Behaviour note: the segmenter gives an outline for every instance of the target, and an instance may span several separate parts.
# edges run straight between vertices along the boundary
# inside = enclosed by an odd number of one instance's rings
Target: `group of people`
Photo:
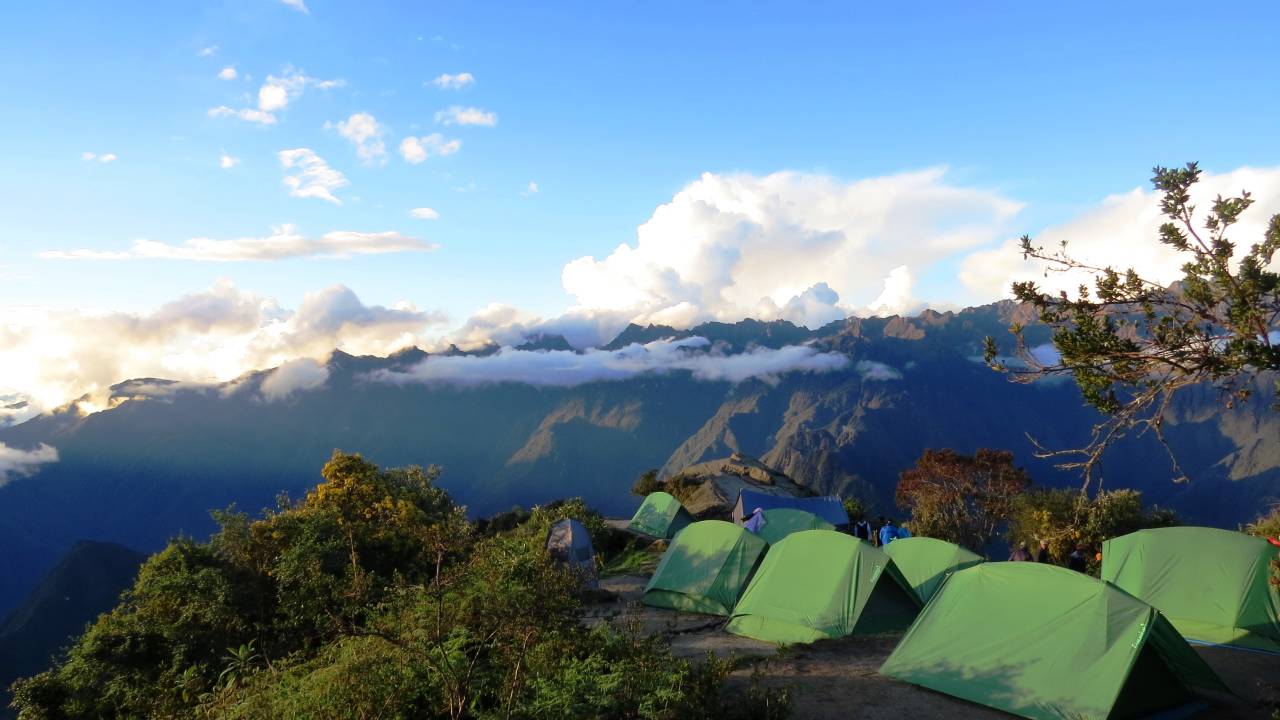
[[[864,518],[855,523],[852,528],[854,536],[880,547],[890,544],[893,540],[909,538],[911,534],[905,526],[898,525],[893,519],[880,516],[877,524],[873,527],[871,523]]]
[[[1022,542],[1010,553],[1009,561],[1020,561],[1046,563],[1054,562],[1049,550],[1048,541],[1040,540],[1038,548],[1034,554],[1030,551],[1026,542]],[[1084,544],[1078,544],[1069,554],[1064,565],[1069,569],[1083,573],[1087,571],[1088,561],[1088,551]],[[1100,563],[1102,553],[1095,553],[1095,559]]]

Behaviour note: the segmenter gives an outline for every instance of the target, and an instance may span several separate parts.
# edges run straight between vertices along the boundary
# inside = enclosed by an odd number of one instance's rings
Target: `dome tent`
[[[732,523],[715,520],[692,523],[678,534],[665,553],[644,591],[642,602],[650,606],[717,615],[727,615],[732,611],[766,546],[764,541]]]
[[[1200,527],[1172,527],[1139,531],[1104,542],[1101,578],[1159,609],[1185,637],[1192,640],[1280,653],[1280,589],[1269,583],[1269,567],[1278,550],[1264,539],[1230,531]]]
[[[1229,692],[1220,679],[1157,610],[1115,587],[1084,574],[1051,565],[1025,562],[979,563],[950,575],[880,669],[881,674],[1024,717],[1037,719],[1141,717],[1188,704],[1193,698],[1192,689]]]
[[[597,580],[594,549],[589,532],[577,519],[565,518],[555,523],[549,528],[546,541],[546,548],[554,562],[572,570],[580,576],[588,587],[596,588]]]
[[[784,508],[806,511],[815,515],[830,523],[840,530],[847,530],[849,526],[849,518],[840,499],[833,496],[809,497],[794,497],[771,494],[749,489],[742,489],[732,510],[732,520],[740,525],[758,508],[765,510]]]
[[[695,520],[675,497],[666,492],[658,491],[648,495],[635,513],[628,526],[630,530],[661,539],[671,539],[674,535]]]
[[[777,508],[761,512],[763,524],[755,534],[771,546],[776,544],[792,533],[815,529],[834,530],[834,525],[806,511],[786,508]]]
[[[829,530],[810,530],[791,534],[771,548],[734,611],[726,628],[730,632],[765,641],[781,643],[802,643],[860,633],[871,633],[906,629],[919,611],[919,601],[890,558],[878,549],[849,535]]]
[[[950,574],[957,571],[983,562],[984,558],[958,545],[946,541],[924,537],[912,537],[896,540],[882,549],[890,557],[909,583],[922,603],[927,603]]]

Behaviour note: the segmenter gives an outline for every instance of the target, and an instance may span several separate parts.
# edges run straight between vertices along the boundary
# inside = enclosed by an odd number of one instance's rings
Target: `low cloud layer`
[[[58,461],[58,454],[55,448],[46,444],[42,444],[30,451],[10,447],[0,442],[0,488],[12,479],[31,474],[37,470],[40,466]]]
[[[404,347],[422,342],[431,328],[437,328],[445,320],[441,314],[421,311],[408,303],[390,307],[364,304],[351,290],[338,284],[307,295],[295,310],[283,308],[275,300],[222,282],[210,289],[179,298],[145,314],[115,313],[102,314],[22,309],[0,310],[0,396],[28,404],[22,414],[27,417],[88,396],[81,409],[90,411],[107,407],[110,386],[130,378],[154,377],[201,383],[228,382],[249,371],[276,368],[299,358],[323,360],[336,348],[355,354],[386,355]],[[264,391],[282,396],[304,387],[309,376],[301,366],[294,366]]]
[[[260,392],[266,401],[275,401],[285,399],[297,392],[313,389],[322,385],[327,381],[329,372],[326,366],[310,358],[299,358],[285,363],[270,373],[261,383]]]
[[[341,257],[406,252],[424,252],[438,249],[438,245],[392,231],[376,232],[334,231],[318,237],[305,237],[292,224],[275,227],[271,235],[227,240],[193,238],[178,246],[150,240],[137,240],[127,251],[104,251],[85,249],[45,251],[37,254],[42,259],[75,260],[105,260],[160,259],[213,262],[265,261],[307,257]]]
[[[714,351],[706,338],[694,337],[677,340],[661,340],[642,345],[633,344],[616,351],[592,349],[581,353],[566,351],[530,351],[505,348],[495,354],[484,356],[433,356],[406,371],[380,371],[370,376],[376,381],[394,383],[448,383],[464,385],[510,382],[542,386],[571,386],[598,381],[623,380],[641,375],[687,371],[700,380],[740,382],[750,379],[772,381],[789,372],[823,372],[840,369],[848,365],[848,358],[838,353],[821,353],[807,346],[790,346],[777,349],[759,348],[743,353],[727,355]]]

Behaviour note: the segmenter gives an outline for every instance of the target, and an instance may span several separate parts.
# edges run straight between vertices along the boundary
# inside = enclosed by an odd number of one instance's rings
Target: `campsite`
[[[779,499],[743,489],[729,520],[696,520],[670,495],[643,501],[633,520],[612,520],[610,525],[651,539],[648,571],[602,578],[600,588],[615,597],[587,608],[586,623],[623,619],[669,640],[674,655],[751,658],[750,669],[739,669],[731,682],[745,683],[751,678],[791,689],[794,716],[816,718],[849,716],[1087,718],[1189,717],[1267,718],[1280,690],[1280,594],[1265,575],[1275,547],[1263,539],[1211,528],[1183,527],[1141,531],[1107,541],[1101,579],[1049,563],[991,561],[957,545],[933,538],[911,537],[880,547],[836,530],[827,520],[799,509],[805,499],[785,498],[785,509],[757,509],[753,501]],[[678,528],[652,523],[655,503]]]

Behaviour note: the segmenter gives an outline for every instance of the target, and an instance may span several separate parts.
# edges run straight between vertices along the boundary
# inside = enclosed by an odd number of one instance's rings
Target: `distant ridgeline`
[[[841,363],[818,371],[777,369],[736,382],[731,374],[701,372],[691,363],[574,384],[460,381],[413,373],[421,364],[444,360],[468,372],[495,349],[469,354],[454,349],[442,358],[411,349],[383,358],[332,354],[322,383],[290,393],[263,392],[272,371],[257,372],[220,387],[137,379],[116,386],[114,407],[85,417],[70,407],[0,430],[0,443],[29,450],[45,443],[57,449],[59,460],[0,488],[0,614],[14,607],[77,538],[94,538],[152,552],[178,532],[202,538],[214,528],[207,511],[234,503],[250,513],[271,505],[282,490],[297,495],[317,482],[317,470],[336,447],[361,454],[382,465],[441,464],[441,484],[475,516],[575,495],[607,514],[629,516],[640,501],[628,491],[638,474],[659,467],[662,477],[735,452],[755,458],[816,494],[857,493],[877,512],[892,515],[896,477],[928,448],[951,448],[966,454],[982,447],[1010,449],[1038,484],[1062,486],[1078,481],[1033,458],[1028,433],[1050,448],[1083,445],[1095,416],[1070,382],[1015,385],[980,362],[983,337],[1007,338],[1010,322],[1027,323],[1030,342],[1048,342],[1026,307],[1004,302],[952,313],[926,312],[911,318],[848,319],[813,331],[784,322],[712,323],[689,329],[629,326],[602,350],[670,339],[704,338],[707,343],[675,348],[677,358],[702,354],[721,359],[779,349],[797,357],[836,352]],[[1187,396],[1164,428],[1192,482],[1174,485],[1164,453],[1151,438],[1127,440],[1106,455],[1102,468],[1105,488],[1139,488],[1147,502],[1170,506],[1192,523],[1232,527],[1255,516],[1265,499],[1280,496],[1280,416],[1271,410],[1271,381],[1262,378],[1255,399],[1226,411],[1210,391]],[[561,337],[541,336],[519,351],[534,359],[570,352]]]

